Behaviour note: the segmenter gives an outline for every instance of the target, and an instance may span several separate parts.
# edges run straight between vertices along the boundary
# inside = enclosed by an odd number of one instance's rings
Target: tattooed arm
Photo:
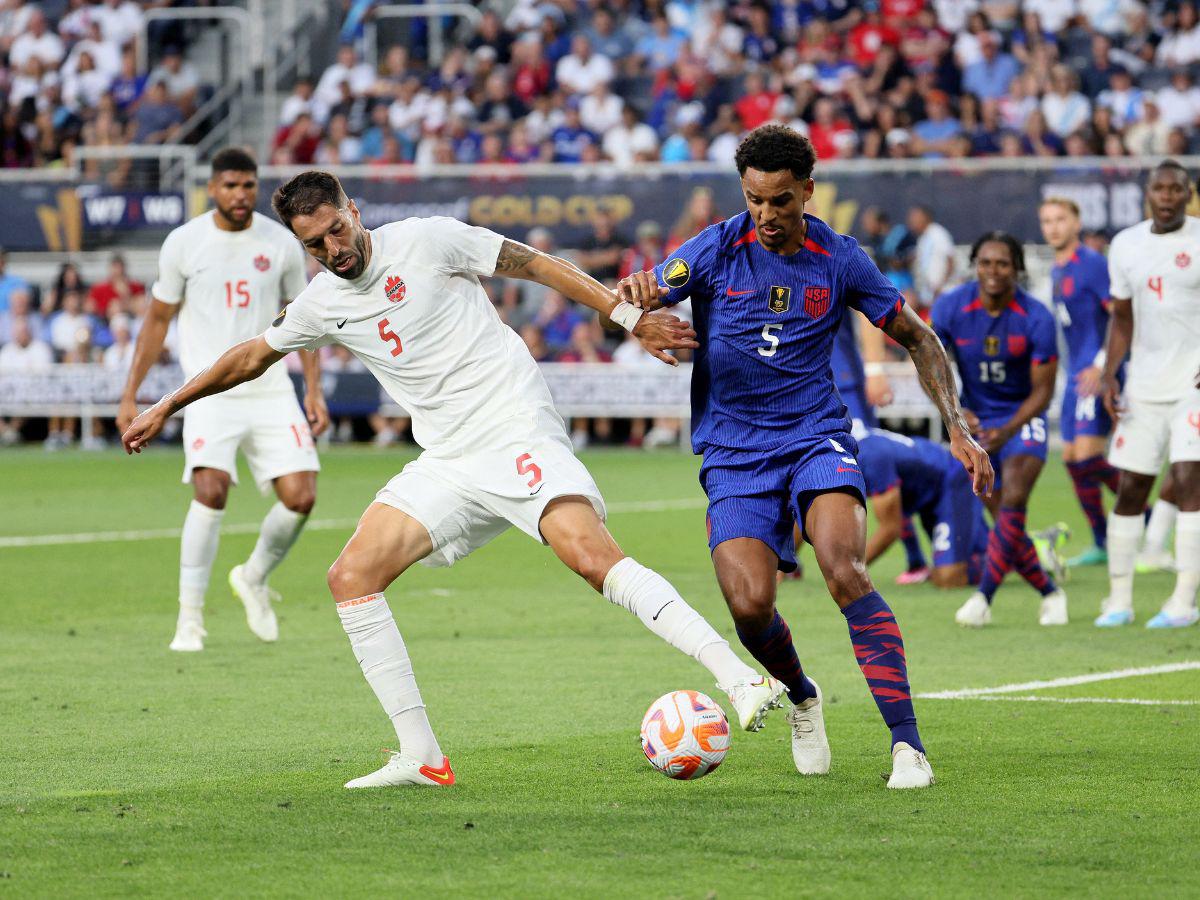
[[[533,281],[551,288],[569,299],[595,310],[606,321],[619,300],[613,292],[569,261],[542,252],[518,242],[505,238],[496,262],[495,275]],[[695,333],[689,324],[672,315],[662,314],[643,314],[632,332],[652,355],[671,365],[677,365],[677,361],[664,351],[670,349],[697,348]]]
[[[974,492],[979,495],[990,495],[994,484],[994,472],[988,455],[974,439],[958,402],[955,382],[946,353],[935,333],[906,305],[884,329],[887,334],[907,349],[915,365],[924,390],[935,403],[950,435],[951,451],[971,476]]]

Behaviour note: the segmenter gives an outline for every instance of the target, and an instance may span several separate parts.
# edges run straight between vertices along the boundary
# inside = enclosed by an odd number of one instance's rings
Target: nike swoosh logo
[[[448,760],[444,757],[442,769],[435,769],[427,765],[420,766],[418,771],[426,777],[434,781],[446,785],[454,784],[455,777]]]
[[[543,484],[539,484],[537,488],[531,491],[530,492],[529,496],[533,496],[540,492],[540,491],[544,485],[544,481]]]
[[[859,473],[860,470],[856,468],[840,466],[840,464],[837,468],[837,473],[852,472]]]
[[[956,344],[959,346],[967,346],[973,343],[973,339],[967,338],[956,338]]]
[[[736,297],[754,293],[756,291],[752,290],[735,291],[731,288],[727,288],[727,297]]]
[[[656,612],[652,618],[652,621],[657,621],[658,617],[665,608],[675,601],[671,600],[666,603]]]
[[[348,322],[348,318],[344,319],[337,323],[337,327],[338,329],[342,329],[344,325]]]

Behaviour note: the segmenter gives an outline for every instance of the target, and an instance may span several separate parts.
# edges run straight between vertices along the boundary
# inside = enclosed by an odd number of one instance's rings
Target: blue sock
[[[883,719],[890,730],[892,744],[903,741],[923,753],[924,748],[919,736],[908,680],[903,640],[894,615],[880,594],[874,590],[841,609],[847,621],[856,658]]]
[[[905,551],[908,571],[924,568],[927,568],[928,564],[919,538],[910,516],[904,516],[902,520],[901,539]]]
[[[804,674],[792,641],[790,630],[777,610],[765,630],[755,633],[738,625],[736,630],[742,644],[769,674],[784,685],[792,702],[798,704],[817,695],[815,687]]]

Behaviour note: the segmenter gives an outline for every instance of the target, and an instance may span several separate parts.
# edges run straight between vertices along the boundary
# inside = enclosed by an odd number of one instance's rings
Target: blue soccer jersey
[[[1053,317],[1047,307],[1019,288],[1015,297],[998,315],[990,315],[979,296],[978,282],[972,281],[946,292],[935,301],[932,311],[932,326],[956,361],[962,383],[961,405],[976,414],[984,425],[1006,421],[1032,392],[1032,366],[1056,360],[1057,356],[1057,336]]]
[[[1067,346],[1067,360],[1068,374],[1073,376],[1094,363],[1097,355],[1104,345],[1108,324],[1109,281],[1107,261],[1103,255],[1081,244],[1067,262],[1053,267],[1051,273],[1054,303]]]
[[[931,537],[935,567],[968,561],[972,555],[985,552],[988,531],[981,501],[973,492],[970,477],[946,447],[923,438],[912,438],[881,429],[873,428],[855,432],[858,439],[858,458],[863,470],[868,496],[877,496],[899,487],[903,514],[919,520]]]
[[[875,423],[874,411],[866,399],[866,375],[858,343],[857,331],[853,313],[847,308],[843,314],[842,322],[835,335],[832,349],[831,366],[835,385],[851,419],[872,427]]]
[[[839,235],[819,219],[806,214],[808,231],[805,246],[789,257],[773,253],[759,245],[748,211],[704,230],[654,269],[660,284],[670,289],[663,302],[669,306],[691,297],[694,321],[700,346],[695,355],[692,383],[692,439],[694,451],[701,454],[708,447],[767,450],[786,448],[812,436],[846,433],[849,425],[830,370],[832,345],[847,308],[859,309],[879,327],[883,327],[903,308],[900,294],[851,237]]]

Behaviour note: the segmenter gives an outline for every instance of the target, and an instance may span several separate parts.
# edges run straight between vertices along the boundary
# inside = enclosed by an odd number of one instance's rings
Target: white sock
[[[1144,528],[1144,519],[1143,515],[1124,516],[1113,512],[1109,514],[1107,532],[1108,566],[1110,577],[1110,608],[1132,609],[1133,603],[1132,595],[1134,566],[1138,547]]]
[[[1167,604],[1183,613],[1195,606],[1197,590],[1200,586],[1200,511],[1178,513],[1175,536],[1177,579],[1174,591]]]
[[[189,507],[182,530],[180,559],[179,600],[181,607],[196,610],[202,609],[213,563],[218,549],[220,524],[225,511],[211,508],[193,500]]]
[[[365,677],[392,723],[404,755],[428,765],[441,767],[443,754],[432,731],[416,681],[407,650],[384,595],[379,593],[337,603],[337,609],[341,622]]]
[[[283,559],[295,542],[308,518],[307,514],[296,513],[277,501],[270,509],[263,521],[255,548],[243,568],[243,574],[252,584],[262,584]]]
[[[739,679],[759,677],[757,672],[739,659],[727,643],[680,595],[661,575],[641,565],[630,557],[624,557],[605,576],[602,593],[609,601],[635,614],[649,630],[684,653],[695,658],[712,673],[720,685],[727,685]]]
[[[1174,504],[1160,499],[1155,501],[1152,508],[1149,521],[1146,526],[1143,552],[1150,554],[1163,554],[1166,550],[1168,537],[1179,513],[1179,508]]]

